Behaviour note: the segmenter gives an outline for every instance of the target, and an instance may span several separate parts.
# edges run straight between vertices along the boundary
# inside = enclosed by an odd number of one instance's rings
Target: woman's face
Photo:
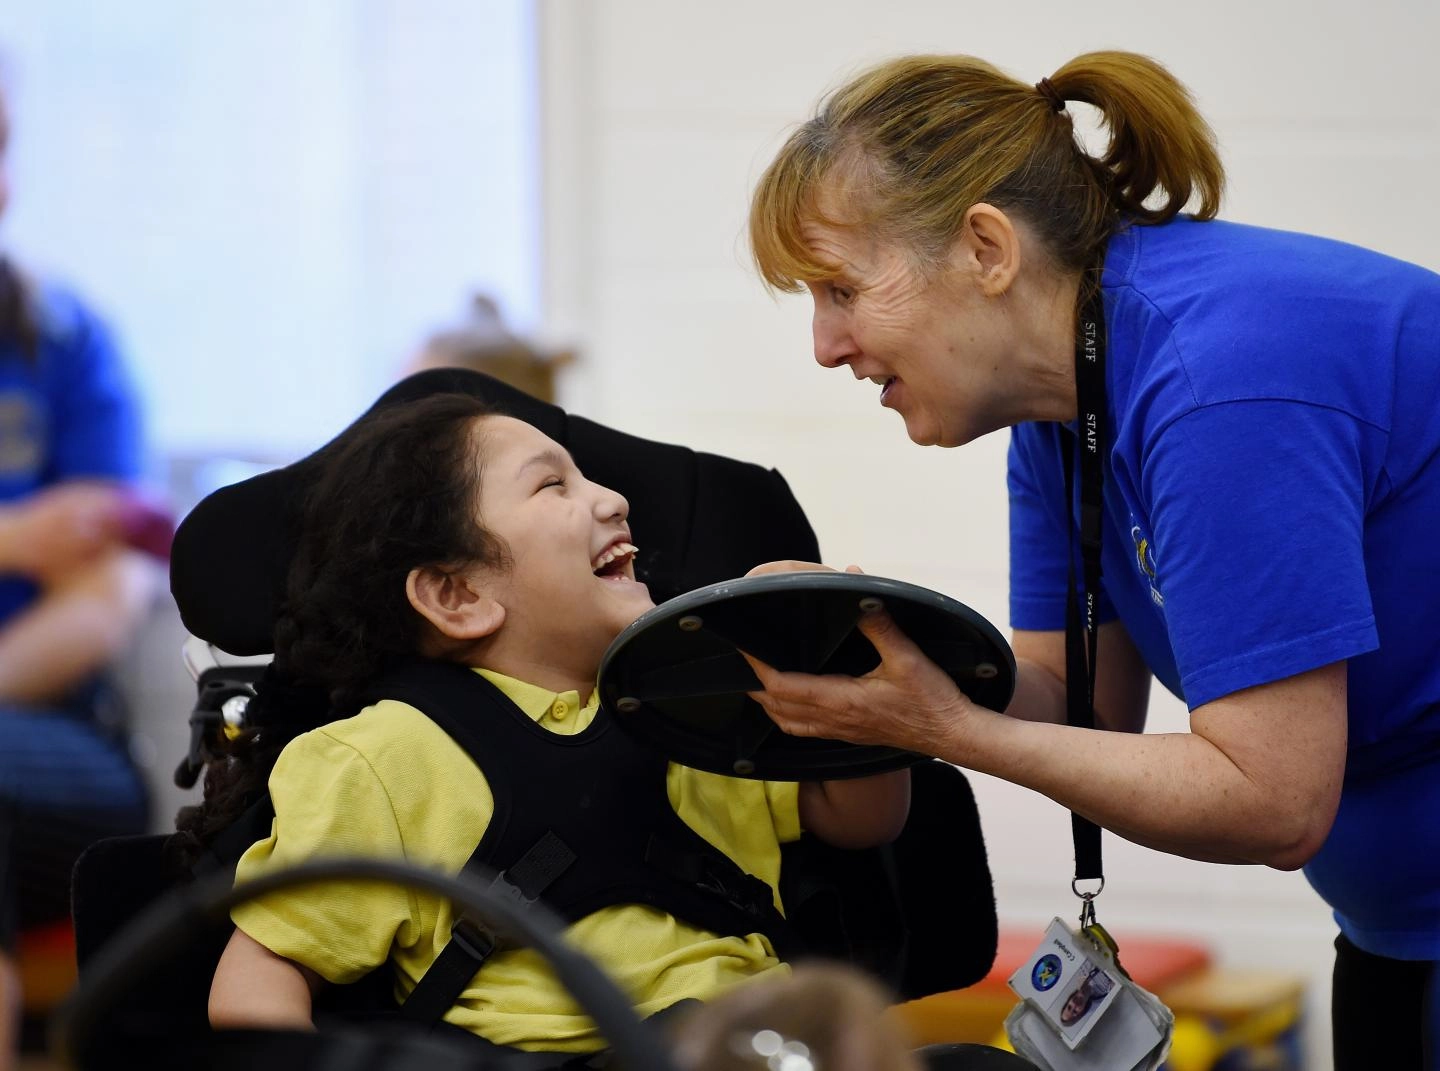
[[[922,272],[905,248],[871,239],[859,229],[810,222],[801,231],[820,260],[837,265],[835,278],[807,283],[814,302],[813,335],[816,361],[826,368],[848,367],[857,379],[870,379],[880,391],[880,404],[901,414],[911,441],[921,445],[958,446],[1010,423],[1012,385],[1005,357],[1010,343],[1002,300],[986,296],[978,281],[978,264],[971,264],[965,243],[957,242],[949,263],[930,273]]]

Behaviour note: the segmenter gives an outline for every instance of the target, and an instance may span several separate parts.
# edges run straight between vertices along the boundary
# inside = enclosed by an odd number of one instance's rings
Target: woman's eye
[[[855,292],[852,288],[832,285],[831,289],[833,298],[837,304],[848,305],[854,300]]]
[[[562,477],[549,477],[541,486],[541,490],[548,488],[555,487],[559,487],[563,488],[566,484]]]

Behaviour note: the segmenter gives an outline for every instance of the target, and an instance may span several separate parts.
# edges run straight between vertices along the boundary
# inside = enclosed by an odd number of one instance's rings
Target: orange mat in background
[[[969,988],[937,994],[897,1006],[894,1011],[917,1045],[953,1042],[991,1043],[1000,1032],[1005,1018],[1017,999],[1007,983],[1010,976],[1029,959],[1043,938],[1044,930],[1009,930],[1001,928],[995,963],[985,978]],[[1209,951],[1196,941],[1170,937],[1115,934],[1122,966],[1140,986],[1157,993],[1182,979],[1201,973],[1212,963]]]
[[[16,956],[24,1012],[31,1014],[48,1012],[60,1003],[73,987],[77,978],[75,939],[71,923],[67,920],[23,930],[17,935]]]

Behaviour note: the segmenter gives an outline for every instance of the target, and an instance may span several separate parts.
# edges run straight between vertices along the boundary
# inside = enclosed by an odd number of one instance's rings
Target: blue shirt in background
[[[56,288],[43,288],[39,295],[41,337],[37,357],[33,362],[14,343],[0,342],[0,505],[14,502],[55,483],[73,479],[138,480],[142,470],[141,417],[136,397],[117,347],[104,323],[72,294]],[[38,594],[35,585],[20,577],[0,577],[0,626],[27,606]]]
[[[1226,223],[1179,220],[1162,226],[1128,228],[1111,240],[1102,284],[1108,332],[1107,385],[1112,449],[1108,460],[1103,560],[1104,615],[1120,618],[1156,677],[1193,709],[1238,690],[1349,660],[1349,749],[1343,797],[1332,833],[1305,872],[1353,943],[1372,953],[1403,959],[1440,959],[1440,275],[1375,253],[1324,239]],[[1029,630],[1063,630],[1070,525],[1076,514],[1066,509],[1061,451],[1072,441],[1060,424],[1027,424],[1014,428],[1010,453],[1012,626]]]

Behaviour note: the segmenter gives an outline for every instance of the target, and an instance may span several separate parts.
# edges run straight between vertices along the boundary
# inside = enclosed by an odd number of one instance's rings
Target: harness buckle
[[[451,930],[452,940],[458,943],[471,958],[480,963],[488,959],[499,945],[499,940],[493,932],[465,915],[461,915],[453,924]]]
[[[522,906],[530,906],[536,902],[537,897],[527,895],[521,887],[510,879],[508,870],[497,874],[490,887],[492,891]]]
[[[773,902],[773,896],[768,885],[751,875],[742,873],[738,882],[727,881],[725,877],[706,866],[703,879],[696,882],[697,886],[718,896],[731,906],[748,916],[758,919],[764,915],[764,905]]]

